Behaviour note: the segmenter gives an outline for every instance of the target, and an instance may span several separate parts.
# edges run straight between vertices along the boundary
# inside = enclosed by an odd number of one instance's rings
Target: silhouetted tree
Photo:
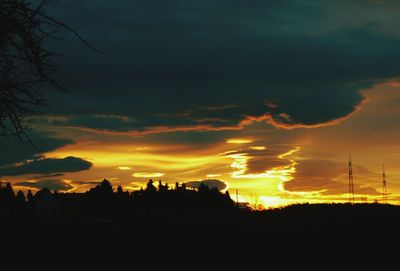
[[[169,188],[168,183],[165,183],[165,185],[163,184],[161,180],[160,179],[158,187],[158,191],[162,193],[168,192]]]
[[[45,8],[50,0],[41,0],[35,8],[26,0],[2,0],[0,3],[0,136],[16,136],[22,140],[23,137],[29,139],[26,133],[29,117],[41,112],[45,104],[41,90],[47,85],[61,90],[61,86],[51,77],[56,69],[56,65],[52,63],[56,54],[48,50],[48,47],[44,45],[49,38],[57,38],[53,35],[57,29],[65,29],[73,33],[85,44],[94,50],[96,50],[81,38],[75,31],[64,24],[49,16],[45,12]]]
[[[204,193],[205,194],[210,192],[210,190],[208,186],[203,183],[201,183],[198,189],[199,194],[200,193]]]
[[[118,185],[117,190],[117,195],[119,196],[123,196],[124,194],[124,193],[123,189],[121,185]]]
[[[113,192],[113,188],[111,183],[106,179],[104,179],[98,188],[104,193],[107,194],[112,194]]]
[[[27,202],[31,204],[33,203],[34,197],[32,192],[29,188],[27,195]]]
[[[175,190],[179,192],[185,192],[187,189],[187,185],[185,183],[179,184],[179,182],[176,182],[175,186]]]
[[[154,185],[153,179],[152,181],[151,178],[147,184],[145,191],[145,192],[149,194],[153,194],[157,192],[157,190],[155,186]]]
[[[0,194],[0,199],[6,204],[10,204],[14,203],[16,197],[12,186],[10,183],[7,183],[3,189],[1,189]]]
[[[20,203],[21,205],[25,203],[25,196],[24,194],[20,189],[17,194],[16,199],[19,205]]]

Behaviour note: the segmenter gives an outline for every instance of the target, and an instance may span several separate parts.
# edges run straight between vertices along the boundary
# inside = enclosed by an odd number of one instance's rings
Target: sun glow
[[[264,205],[272,206],[271,197],[277,202],[280,193],[287,193],[283,189],[283,183],[291,180],[296,170],[297,163],[289,158],[301,149],[295,148],[276,157],[283,160],[282,166],[277,166],[261,172],[254,172],[249,164],[253,158],[251,154],[252,151],[268,151],[267,147],[260,145],[254,145],[247,148],[232,150],[232,144],[249,144],[254,140],[238,138],[226,141],[211,149],[197,149],[193,151],[182,145],[147,145],[146,149],[139,145],[117,143],[105,144],[97,142],[82,142],[59,149],[54,152],[45,155],[49,157],[55,157],[78,156],[93,162],[96,168],[96,175],[88,176],[86,172],[70,175],[69,178],[92,180],[118,177],[118,183],[125,183],[124,188],[132,191],[143,185],[140,180],[136,185],[129,184],[136,178],[142,179],[161,178],[165,181],[176,182],[184,182],[202,178],[221,179],[229,183],[230,193],[238,189],[241,196],[249,200],[252,198],[251,194],[256,194],[262,197],[268,196],[268,200],[256,200]],[[287,166],[287,161],[291,162]]]
[[[246,179],[246,184],[239,190],[240,196],[240,200],[247,202],[250,208],[259,210],[258,209],[277,207],[289,204],[289,201],[283,199],[279,194],[286,194],[283,184],[293,179],[296,172],[296,167],[298,164],[294,159],[290,159],[290,157],[301,150],[299,146],[278,156],[279,159],[289,161],[289,165],[278,166],[259,173],[249,173],[249,161],[254,158],[249,155],[249,153],[236,151],[229,151],[225,153],[226,156],[233,160],[230,166],[234,171],[230,173],[231,177],[235,180]],[[235,182],[233,184],[238,190],[241,186]]]

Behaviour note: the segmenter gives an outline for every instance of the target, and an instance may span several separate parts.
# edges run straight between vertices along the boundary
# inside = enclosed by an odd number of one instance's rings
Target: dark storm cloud
[[[187,187],[196,189],[200,187],[202,185],[204,185],[210,188],[215,188],[219,190],[220,191],[227,189],[227,185],[225,182],[218,180],[211,179],[209,180],[197,181],[187,182],[186,185]]]
[[[107,52],[107,56],[100,56],[85,48],[71,37],[53,44],[55,50],[66,54],[65,65],[61,71],[61,81],[66,82],[71,94],[49,93],[55,104],[50,113],[68,116],[51,124],[123,132],[133,130],[144,131],[162,126],[167,128],[196,126],[226,128],[237,126],[247,116],[259,116],[270,114],[277,121],[288,125],[299,124],[310,125],[327,122],[346,116],[364,99],[359,91],[385,79],[400,75],[400,44],[399,33],[392,29],[398,23],[393,9],[394,1],[379,2],[375,1],[279,1],[275,0],[255,1],[230,1],[214,0],[192,1],[173,0],[169,1],[136,1],[126,0],[110,1],[86,0],[82,1],[61,1],[54,3],[49,11],[73,27],[102,50]]]
[[[32,174],[47,174],[51,173],[72,172],[76,172],[90,169],[93,164],[80,158],[72,157],[67,157],[62,159],[48,158],[37,159],[32,161],[29,161],[19,165],[13,165],[0,168],[0,176],[16,176]]]
[[[16,186],[19,186],[29,188],[39,189],[46,188],[50,190],[64,191],[68,191],[74,188],[74,186],[67,182],[63,180],[55,179],[46,179],[44,180],[23,182],[15,183]]]

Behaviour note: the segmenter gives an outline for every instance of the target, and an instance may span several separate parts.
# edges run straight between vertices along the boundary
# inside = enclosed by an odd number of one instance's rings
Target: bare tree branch
[[[34,8],[25,0],[0,0],[0,136],[14,136],[24,142],[31,142],[27,133],[29,125],[29,117],[42,113],[47,104],[42,94],[42,89],[49,86],[59,90],[63,90],[62,86],[52,77],[57,68],[53,61],[57,54],[48,50],[45,45],[46,40],[58,38],[53,34],[55,30],[63,29],[72,32],[81,42],[94,51],[104,54],[85,41],[77,32],[65,24],[47,15],[45,9],[50,0],[43,0]]]

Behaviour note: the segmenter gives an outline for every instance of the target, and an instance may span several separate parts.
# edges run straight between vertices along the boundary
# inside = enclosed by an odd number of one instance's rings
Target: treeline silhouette
[[[115,190],[109,181],[105,181],[85,193],[65,193],[53,192],[45,188],[33,194],[30,190],[26,196],[21,192],[15,193],[11,184],[0,184],[0,230],[10,232],[4,237],[27,236],[31,238],[74,238],[81,237],[99,239],[115,238],[123,235],[119,241],[134,239],[138,243],[147,243],[153,241],[168,240],[168,242],[185,239],[189,236],[202,240],[199,236],[208,237],[234,236],[235,238],[268,239],[319,236],[326,238],[341,234],[350,237],[387,233],[396,233],[400,227],[400,206],[375,204],[302,204],[262,211],[253,211],[247,208],[240,208],[231,198],[228,192],[221,192],[204,184],[196,189],[189,189],[183,184],[177,184],[172,187],[162,182],[154,183],[151,179],[145,188],[132,192],[124,191],[120,185]]]
[[[204,184],[200,185],[198,189],[188,189],[185,184],[176,183],[175,187],[171,187],[167,184],[160,181],[156,186],[151,179],[147,184],[146,188],[131,192],[125,191],[120,185],[115,190],[111,183],[105,179],[98,185],[85,193],[66,193],[52,192],[46,188],[39,191],[34,195],[29,189],[26,199],[23,192],[15,193],[11,184],[0,185],[0,218],[4,223],[15,224],[32,221],[60,222],[64,223],[79,222],[104,224],[109,223],[119,223],[133,221],[139,223],[159,220],[174,223],[183,217],[188,220],[206,216],[217,216],[234,211],[236,206],[228,192],[222,193],[216,188],[210,188]]]

